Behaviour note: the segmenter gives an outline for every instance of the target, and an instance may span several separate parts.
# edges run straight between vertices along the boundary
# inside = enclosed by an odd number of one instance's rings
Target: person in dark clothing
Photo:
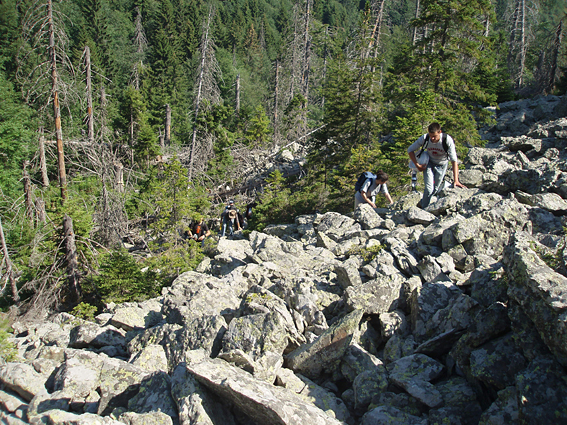
[[[202,217],[200,219],[194,222],[189,232],[189,236],[196,241],[201,242],[201,246],[204,247],[205,239],[206,237],[210,236],[211,233],[207,225],[204,221]]]
[[[229,236],[233,236],[234,232],[234,228],[236,227],[237,231],[242,229],[238,218],[239,212],[235,205],[233,200],[230,200],[229,203],[222,214],[222,232],[221,236],[224,237],[228,227]]]

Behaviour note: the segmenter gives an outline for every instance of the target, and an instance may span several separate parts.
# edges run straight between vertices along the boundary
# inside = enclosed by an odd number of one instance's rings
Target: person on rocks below
[[[385,196],[389,203],[390,204],[394,203],[388,191],[386,182],[387,182],[389,178],[388,174],[380,170],[376,172],[376,178],[367,178],[364,182],[359,190],[355,192],[355,201],[354,208],[356,209],[359,204],[368,203],[372,208],[376,208],[375,201],[376,194],[381,193]]]
[[[424,209],[428,207],[432,198],[439,191],[443,184],[449,159],[452,163],[454,187],[467,188],[459,180],[459,176],[458,161],[453,138],[447,134],[443,134],[439,123],[433,122],[428,127],[428,133],[419,137],[407,150],[410,160],[414,163],[417,170],[424,173],[424,190],[422,199],[417,206]],[[419,164],[415,151],[423,147],[429,156],[429,161],[425,164]]]
[[[201,246],[204,247],[206,237],[210,236],[211,233],[207,225],[204,221],[202,216],[196,220],[189,231],[189,236],[197,242],[201,242]]]

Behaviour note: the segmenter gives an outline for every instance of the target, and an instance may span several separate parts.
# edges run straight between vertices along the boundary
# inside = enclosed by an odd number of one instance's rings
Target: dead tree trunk
[[[58,170],[59,176],[59,182],[61,193],[62,202],[64,202],[66,198],[66,176],[63,145],[62,136],[61,119],[58,90],[57,59],[55,45],[55,31],[53,17],[52,1],[48,0],[48,20],[49,42],[49,48],[51,64],[52,94],[53,100],[55,131],[57,147]]]
[[[25,160],[23,163],[23,182],[24,190],[25,208],[26,216],[30,221],[33,227],[33,218],[34,220],[33,211],[33,206],[31,190],[31,183],[28,171],[29,161]]]
[[[171,108],[169,104],[166,104],[165,107],[166,108],[165,125],[164,145],[170,145],[171,143],[171,128],[172,112]]]
[[[2,261],[6,268],[6,282],[10,284],[12,292],[12,298],[15,303],[19,303],[20,299],[16,281],[15,273],[13,265],[10,258],[5,238],[1,221],[0,217],[0,241],[2,252],[3,257],[3,261]],[[3,293],[5,286],[3,286],[2,291]]]
[[[120,163],[116,163],[114,164],[115,176],[115,190],[120,193],[124,190],[123,171],[124,166]]]
[[[69,293],[69,301],[73,303],[79,300],[81,296],[81,290],[79,282],[79,277],[77,257],[75,238],[72,219],[67,215],[65,215],[63,221],[63,228],[66,257],[67,269],[67,277]]]
[[[417,26],[414,26],[412,36],[412,45],[415,45],[417,41],[417,33],[418,29]],[[419,18],[420,10],[420,0],[416,0],[416,4],[415,19],[417,19]]]
[[[42,184],[44,188],[49,186],[49,180],[47,172],[47,167],[45,153],[45,140],[43,134],[43,127],[40,127],[39,132],[40,132],[39,143],[40,166],[42,178]]]
[[[92,90],[91,67],[91,63],[90,50],[89,46],[86,46],[84,52],[85,59],[86,77],[87,111],[87,123],[88,127],[87,136],[87,140],[92,143],[94,140],[94,126],[93,107]]]
[[[214,14],[214,9],[211,5],[209,12],[202,39],[201,46],[201,54],[199,70],[195,92],[193,130],[190,151],[190,157],[188,173],[188,177],[191,182],[192,179],[197,148],[196,144],[197,136],[197,122],[200,111],[205,81],[205,75],[209,51],[210,33],[211,22]]]
[[[235,97],[235,112],[238,118],[239,115],[240,109],[240,73],[238,73],[236,78]]]
[[[550,93],[552,93],[555,87],[555,83],[558,65],[558,60],[561,49],[563,37],[563,20],[560,20],[559,24],[556,31],[556,36],[554,41],[552,59],[550,74],[550,77],[547,90]]]
[[[279,97],[279,71],[280,65],[278,59],[276,59],[275,64],[275,73],[274,96],[274,113],[273,117],[274,123],[274,128],[276,135],[278,132],[278,123],[279,115],[278,117]]]
[[[302,93],[305,99],[305,102],[302,109],[302,132],[304,135],[307,131],[308,126],[307,119],[309,103],[309,85],[310,67],[311,45],[311,39],[309,30],[311,13],[311,4],[312,0],[306,0],[304,23],[304,40],[303,47],[304,53],[303,57],[302,84]]]
[[[37,218],[37,222],[40,223],[45,224],[46,222],[45,202],[41,199],[37,198],[35,202],[35,207]]]

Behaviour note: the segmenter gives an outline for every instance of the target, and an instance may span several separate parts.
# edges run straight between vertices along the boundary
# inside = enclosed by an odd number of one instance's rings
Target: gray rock
[[[236,425],[235,420],[226,403],[202,386],[189,371],[186,364],[181,364],[176,367],[173,372],[171,378],[171,394],[176,403],[178,409],[179,419],[181,424],[192,424],[213,425],[217,424]]]
[[[189,366],[189,370],[200,383],[223,399],[233,404],[241,411],[258,423],[263,424],[273,423],[294,425],[298,423],[308,423],[320,425],[340,424],[340,422],[310,403],[305,401],[293,392],[283,388],[274,386],[262,381],[254,379],[251,375],[220,360],[213,359]]]
[[[147,413],[159,411],[172,418],[174,423],[177,423],[178,414],[176,405],[171,395],[171,379],[166,372],[161,371],[153,373],[142,380],[137,394],[128,400],[128,410],[137,413]]]
[[[74,424],[89,425],[123,425],[123,423],[112,419],[109,417],[103,417],[90,413],[77,414],[57,409],[53,409],[45,412],[40,415],[35,417],[30,420],[30,424],[37,425],[45,424],[60,425]]]
[[[361,425],[374,425],[378,424],[383,425],[397,425],[401,423],[408,425],[428,425],[429,422],[427,418],[413,415],[407,413],[394,407],[388,406],[380,406],[371,410],[364,415],[362,419]]]
[[[471,372],[476,378],[487,384],[492,385],[500,390],[514,384],[515,376],[526,367],[527,361],[515,347],[512,339],[512,335],[508,334],[498,339],[490,341],[471,352],[470,360]]]
[[[518,404],[518,415],[521,423],[567,423],[567,392],[566,377],[564,369],[553,359],[548,357],[540,357],[530,363],[526,369],[516,377],[516,385]]]
[[[86,321],[85,323],[76,327],[71,331],[70,336],[69,347],[76,348],[85,348],[89,347],[96,348],[111,346],[118,348],[121,353],[124,352],[126,347],[125,332],[111,325],[101,327],[101,326]]]
[[[388,388],[388,375],[386,369],[382,364],[362,372],[357,376],[353,383],[355,410],[358,414],[363,414],[367,411],[368,407],[371,403],[373,398]]]
[[[355,310],[338,322],[334,324],[318,338],[312,343],[303,345],[286,356],[285,361],[285,366],[310,378],[317,378],[324,371],[333,371],[337,369],[343,356],[358,330],[359,323],[363,314],[363,310]]]
[[[45,385],[46,378],[42,375],[36,372],[31,365],[23,363],[9,362],[0,366],[0,383],[6,388],[20,395],[25,400],[29,402],[36,394],[42,391],[45,391]]]
[[[359,222],[362,228],[366,230],[371,229],[375,229],[383,225],[384,219],[378,215],[374,209],[370,205],[363,203],[358,206],[355,210],[353,216],[355,220]]]
[[[335,266],[334,271],[336,273],[339,284],[345,289],[352,286],[358,286],[362,284],[362,280],[358,268],[351,266],[353,265],[344,264]]]
[[[556,273],[545,264],[531,248],[532,244],[526,234],[517,232],[514,236],[504,255],[504,261],[509,279],[508,296],[516,301],[533,323],[543,341],[556,356],[558,361],[567,367],[567,323],[564,319],[563,315],[567,305],[567,278]]]
[[[518,400],[517,399],[516,388],[512,386],[498,392],[498,397],[487,410],[483,412],[479,420],[479,425],[498,425],[519,424]]]
[[[379,276],[375,279],[361,285],[348,287],[345,292],[345,302],[348,310],[353,311],[358,309],[367,314],[378,314],[388,312],[398,308],[398,301],[402,293],[403,277],[400,273],[389,276]]]
[[[130,399],[138,392],[141,382],[149,373],[128,363],[117,359],[109,359],[104,361],[100,373],[100,400],[97,413],[103,416],[107,415],[118,407],[122,407],[126,408]]]
[[[350,345],[341,362],[340,369],[343,376],[351,383],[355,381],[356,377],[366,370],[372,370],[383,364],[381,360],[376,357],[357,344]]]
[[[346,234],[361,230],[360,224],[356,223],[354,219],[345,216],[335,212],[329,212],[324,214],[317,227],[317,232],[324,233],[332,239],[338,242],[344,238]]]
[[[242,288],[233,288],[229,285],[224,284],[221,280],[214,277],[194,272],[186,272],[181,275],[173,282],[172,286],[163,289],[163,311],[168,323],[176,323],[182,325],[198,317],[220,315],[229,321],[235,314],[240,304],[238,295]]]
[[[136,329],[142,329],[153,326],[160,322],[162,318],[161,311],[154,311],[130,306],[116,309],[109,323],[118,328],[124,329],[126,331],[130,331]]]
[[[119,422],[129,425],[173,425],[174,423],[171,417],[164,413],[160,411],[154,411],[150,412],[144,413],[127,412],[120,414],[118,417]]]
[[[163,371],[167,372],[169,370],[166,352],[162,346],[158,344],[151,344],[146,346],[139,352],[131,356],[129,362],[138,367],[149,372],[159,371]]]

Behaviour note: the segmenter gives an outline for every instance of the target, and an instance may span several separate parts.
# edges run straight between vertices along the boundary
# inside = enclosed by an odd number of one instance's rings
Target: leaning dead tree
[[[94,140],[94,120],[93,109],[92,86],[91,63],[91,57],[90,50],[89,46],[85,46],[83,54],[85,70],[86,78],[86,87],[87,109],[87,116],[86,118],[88,131],[87,132],[87,140],[92,143]]]
[[[63,221],[63,233],[66,256],[65,258],[67,266],[67,278],[70,300],[73,303],[80,299],[81,295],[81,289],[79,281],[79,277],[76,244],[72,218],[65,214]]]
[[[193,178],[196,170],[204,171],[208,159],[212,153],[213,142],[211,134],[200,131],[198,123],[198,119],[203,109],[219,102],[220,98],[220,91],[216,82],[217,75],[220,75],[220,69],[216,60],[215,53],[216,48],[212,36],[211,25],[215,12],[214,6],[210,6],[208,16],[204,23],[200,46],[199,50],[200,58],[194,90],[194,96],[192,116],[193,116],[193,128],[190,146],[190,154],[188,172],[189,181]],[[198,137],[200,139],[198,144],[197,141]]]
[[[52,118],[57,148],[58,175],[62,201],[66,199],[66,177],[61,118],[61,98],[66,102],[74,96],[73,81],[74,72],[71,62],[65,52],[67,38],[61,23],[61,18],[54,9],[52,0],[38,1],[25,15],[22,24],[21,46],[17,56],[18,67],[17,76],[22,86],[27,103],[37,108],[45,119],[46,108],[51,105],[53,113]],[[62,65],[65,78],[61,78],[58,65]]]
[[[2,284],[1,293],[4,293],[7,284],[9,284],[11,288],[13,301],[16,303],[20,302],[19,292],[18,291],[16,279],[16,272],[13,264],[10,257],[7,245],[4,234],[2,223],[0,217],[0,245],[2,256],[2,260],[0,264],[0,281],[6,281]],[[3,269],[4,273],[2,274]]]

